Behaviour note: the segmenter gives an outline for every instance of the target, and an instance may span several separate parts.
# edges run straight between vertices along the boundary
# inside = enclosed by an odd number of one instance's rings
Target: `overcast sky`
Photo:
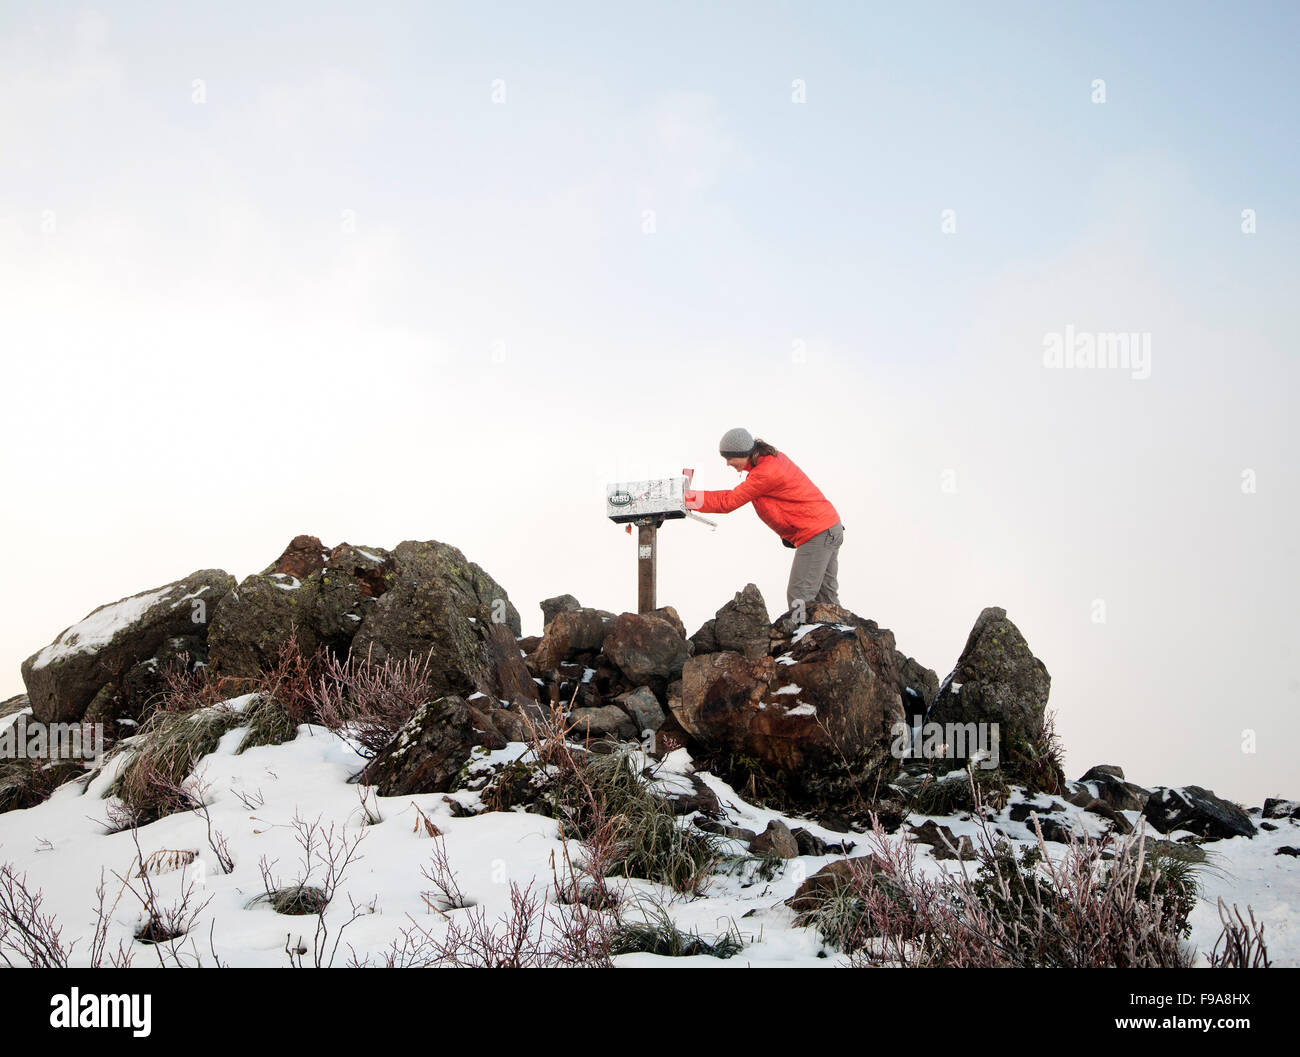
[[[603,518],[604,483],[695,469],[699,488],[732,487],[739,479],[716,452],[721,433],[741,424],[793,457],[842,514],[841,600],[896,632],[900,649],[946,675],[982,607],[1003,605],[1048,667],[1070,777],[1109,761],[1143,784],[1200,784],[1247,803],[1300,792],[1296,526],[1297,262],[1297,9],[1287,4],[928,4],[548,5],[106,4],[98,8],[10,0],[0,10],[0,382],[3,399],[0,697],[22,691],[19,663],[97,605],[214,566],[242,577],[265,567],[295,534],[388,547],[409,538],[456,544],[505,586],[532,634],[541,630],[540,598],[564,592],[612,611],[636,608],[634,539]],[[750,580],[779,614],[792,555],[747,507],[707,527],[679,521],[661,531],[660,595],[693,630]],[[1111,341],[1125,334],[1139,358],[1113,367],[1048,366],[1049,350]]]

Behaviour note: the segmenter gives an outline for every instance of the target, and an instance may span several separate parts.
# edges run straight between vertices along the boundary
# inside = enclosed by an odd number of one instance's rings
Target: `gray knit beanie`
[[[754,438],[746,429],[737,427],[726,432],[721,439],[719,447],[720,454],[727,458],[748,456],[753,451],[755,444]]]

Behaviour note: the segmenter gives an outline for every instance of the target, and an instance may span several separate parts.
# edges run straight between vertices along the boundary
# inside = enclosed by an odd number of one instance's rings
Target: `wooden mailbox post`
[[[606,513],[612,522],[637,526],[637,575],[638,613],[647,613],[657,608],[657,531],[666,520],[690,517],[713,527],[714,523],[687,509],[684,494],[693,476],[693,470],[684,470],[681,476],[647,481],[619,482],[606,485]]]

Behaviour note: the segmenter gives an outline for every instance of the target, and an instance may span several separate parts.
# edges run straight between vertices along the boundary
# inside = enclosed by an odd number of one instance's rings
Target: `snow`
[[[798,685],[792,683],[781,687],[774,692],[776,694],[798,694],[801,689]]]
[[[447,856],[464,892],[493,922],[509,908],[510,882],[547,889],[562,848],[555,820],[520,810],[455,818],[444,793],[379,798],[347,780],[364,764],[353,747],[319,727],[303,726],[295,741],[234,754],[244,730],[231,730],[197,768],[208,783],[212,826],[228,838],[236,866],[229,876],[220,872],[201,818],[192,812],[169,816],[138,831],[144,855],[161,850],[196,852],[193,864],[152,878],[164,906],[176,899],[184,883],[197,880],[200,900],[210,898],[184,950],[210,964],[209,929],[218,957],[234,966],[285,966],[285,933],[311,947],[315,918],[285,918],[255,898],[262,890],[258,862],[264,855],[284,885],[297,880],[301,851],[293,831],[294,817],[337,824],[348,837],[363,835],[359,855],[325,918],[335,930],[351,916],[349,898],[368,909],[344,933],[336,964],[345,964],[349,947],[378,958],[412,918],[431,931],[446,927],[420,896],[431,887],[421,874],[434,848],[416,813],[417,808],[444,833]],[[0,814],[0,862],[12,862],[45,897],[43,910],[56,916],[73,948],[73,966],[87,966],[101,871],[112,902],[136,854],[130,832],[109,833],[103,823],[110,802],[101,799],[122,760],[112,757],[84,793],[72,782],[37,807]],[[843,956],[825,947],[814,930],[794,927],[795,914],[783,903],[809,875],[842,854],[789,859],[768,882],[755,877],[749,867],[717,874],[701,898],[685,898],[644,880],[610,879],[627,907],[644,898],[663,899],[679,927],[715,937],[734,925],[746,946],[730,960],[627,955],[615,959],[617,966],[825,967],[845,964]],[[1300,822],[1278,818],[1275,831],[1205,845],[1211,861],[1198,872],[1204,895],[1191,915],[1192,943],[1202,952],[1212,948],[1220,927],[1215,899],[1250,907],[1265,924],[1270,956],[1278,966],[1300,966],[1300,862],[1274,852],[1283,845],[1300,846]],[[853,842],[852,856],[871,852],[871,835],[835,832],[816,822],[750,804],[718,776],[696,769],[687,749],[678,749],[659,762],[644,758],[663,790],[689,790],[693,774],[716,794],[730,824],[760,832],[773,820],[805,828],[828,843]],[[144,917],[128,891],[111,914],[108,949],[130,940]],[[1065,803],[1052,817],[1100,834],[1103,820]],[[525,746],[515,743],[481,756],[471,768],[487,768],[525,755]],[[936,822],[978,843],[979,828],[971,818],[938,816]],[[1014,841],[1032,840],[1032,823],[1012,822],[1004,810],[995,822]],[[918,846],[918,863],[928,876],[960,868]],[[461,790],[448,798],[465,807],[480,808],[479,793]],[[1056,797],[1026,798],[1017,790],[1011,801],[1047,808]],[[136,945],[136,965],[156,963],[152,949]],[[246,695],[230,703],[242,711],[255,697]],[[1064,855],[1064,846],[1048,843],[1049,855]],[[379,814],[379,823],[366,825],[367,811]]]
[[[210,585],[205,585],[197,590],[183,596],[179,599],[171,604],[169,608],[176,609],[185,602],[199,597],[210,589]]]
[[[281,573],[274,573],[269,575],[273,578],[278,577],[282,577],[291,582],[287,583],[275,582],[273,586],[286,590],[297,590],[301,585],[300,581],[295,577],[289,574]]]
[[[33,664],[33,668],[41,668],[74,655],[92,651],[110,643],[117,634],[140,620],[150,608],[167,596],[175,587],[169,586],[121,600],[102,607],[60,634],[56,640],[41,651]]]
[[[0,718],[0,734],[9,727],[17,724],[20,717],[29,717],[33,716],[33,709],[29,707]]]
[[[787,711],[787,716],[799,716],[816,715],[817,711],[816,707],[810,703],[800,702],[797,706]]]
[[[799,642],[804,636],[819,627],[824,626],[822,623],[802,624],[796,631],[792,637],[791,642],[792,645]]]
[[[363,548],[357,547],[354,549],[364,557],[373,562],[378,563],[382,563],[383,559],[380,555],[375,554]]]

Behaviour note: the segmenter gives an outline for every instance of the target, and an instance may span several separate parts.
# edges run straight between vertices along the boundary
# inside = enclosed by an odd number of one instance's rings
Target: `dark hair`
[[[753,466],[758,457],[770,455],[774,456],[780,454],[778,450],[773,446],[760,438],[756,438],[753,449],[750,453],[749,458],[750,465]]]

